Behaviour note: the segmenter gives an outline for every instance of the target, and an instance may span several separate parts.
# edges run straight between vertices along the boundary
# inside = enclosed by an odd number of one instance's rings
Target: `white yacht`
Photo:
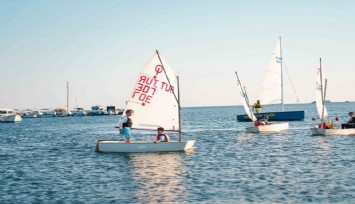
[[[40,117],[44,114],[39,110],[33,109],[35,110],[26,110],[21,112],[21,116],[24,118],[35,118]]]
[[[55,110],[55,116],[58,117],[65,117],[70,116],[73,114],[65,108],[58,108],[56,109]]]
[[[0,109],[0,122],[20,122],[22,119],[21,115],[14,110],[12,109]]]
[[[42,112],[42,116],[40,117],[54,117],[56,114],[55,110],[51,109],[41,109],[40,111]]]
[[[91,116],[97,116],[104,115],[108,115],[108,112],[102,107],[104,106],[96,105],[94,106],[92,106],[91,109],[92,109],[90,113]]]
[[[76,108],[72,111],[71,111],[74,117],[75,116],[86,116],[87,115],[85,110],[83,109],[85,108]]]

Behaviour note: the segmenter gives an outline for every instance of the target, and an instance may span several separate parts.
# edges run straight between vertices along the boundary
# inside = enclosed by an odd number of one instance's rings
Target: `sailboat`
[[[69,81],[66,82],[67,86],[67,106],[64,108],[57,108],[56,107],[55,112],[54,116],[57,117],[65,117],[72,116],[72,113],[69,108]]]
[[[283,69],[283,62],[281,44],[281,38],[280,36],[273,51],[268,68],[266,71],[265,77],[261,89],[261,93],[259,99],[261,102],[262,106],[270,105],[279,104],[281,105],[282,111],[278,112],[260,112],[254,114],[259,119],[261,119],[268,115],[270,121],[295,121],[304,120],[305,115],[305,111],[284,111],[284,100]],[[250,121],[250,118],[246,115],[237,115],[237,121],[243,122]]]
[[[336,127],[333,126],[333,122],[329,121],[327,126],[327,124],[326,119],[328,115],[327,109],[326,109],[325,105],[326,99],[327,79],[324,79],[324,75],[321,64],[321,58],[320,61],[320,66],[317,70],[316,79],[316,103],[317,111],[321,121],[320,125],[310,128],[312,133],[312,135],[355,135],[355,128],[349,129],[341,129],[341,127],[340,126]]]
[[[154,143],[153,141],[133,141],[130,143],[126,143],[122,141],[106,140],[98,140],[96,146],[96,152],[156,152],[183,151],[193,149],[193,147],[195,140],[182,141],[181,118],[180,91],[179,86],[179,77],[174,72],[164,58],[163,58],[157,50],[153,56],[140,73],[134,89],[131,96],[127,102],[126,110],[130,109],[134,110],[134,114],[131,118],[133,122],[132,129],[147,130],[152,130],[156,131],[158,127],[163,127],[166,131],[179,132],[179,140],[177,141]]]
[[[252,126],[246,127],[246,132],[253,133],[267,133],[278,132],[286,130],[290,127],[288,123],[270,123],[267,125],[256,125],[257,118],[256,118],[251,109],[249,103],[249,101],[245,87],[240,80],[238,75],[236,71],[235,73],[237,77],[237,85],[239,89],[242,104],[249,118],[252,122]]]

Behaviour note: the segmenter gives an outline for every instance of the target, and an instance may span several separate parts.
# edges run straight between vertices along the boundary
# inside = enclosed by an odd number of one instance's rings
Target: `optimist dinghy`
[[[237,77],[237,85],[239,89],[242,104],[248,116],[252,121],[252,126],[248,127],[246,127],[246,132],[253,133],[267,133],[278,132],[286,130],[290,127],[288,123],[271,123],[263,125],[256,125],[257,118],[256,118],[251,109],[249,103],[249,101],[245,87],[241,82],[237,73],[238,72],[235,72]]]
[[[130,109],[134,110],[134,114],[131,118],[133,122],[132,129],[149,130],[157,130],[158,127],[163,127],[166,131],[179,132],[179,140],[177,141],[155,143],[152,141],[133,141],[130,143],[126,143],[121,141],[107,140],[98,140],[96,146],[96,152],[160,152],[181,151],[192,150],[195,140],[182,141],[181,120],[181,114],[179,81],[179,77],[174,72],[169,65],[163,58],[157,50],[151,59],[139,74],[138,79],[134,88],[132,94],[127,103],[126,110]]]
[[[316,77],[316,105],[318,114],[321,120],[321,123],[317,126],[310,128],[312,135],[355,135],[355,128],[346,129],[342,129],[340,126],[334,127],[332,121],[327,123],[326,120],[328,114],[327,110],[325,106],[326,96],[327,83],[327,79],[323,79],[324,75],[321,64],[321,58],[320,60],[320,66],[317,70]]]

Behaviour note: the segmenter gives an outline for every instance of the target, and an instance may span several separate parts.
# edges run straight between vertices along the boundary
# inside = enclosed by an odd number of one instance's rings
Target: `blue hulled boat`
[[[262,119],[263,117],[268,116],[270,121],[299,121],[304,120],[305,114],[305,110],[293,111],[284,111],[284,99],[283,68],[283,61],[281,45],[281,38],[280,36],[274,49],[270,60],[269,65],[266,71],[265,76],[263,83],[261,87],[261,92],[258,100],[256,104],[254,104],[254,109],[259,113],[253,113],[258,119]],[[272,112],[263,112],[257,111],[261,109],[260,101],[263,106],[274,105],[278,104],[282,106],[281,107],[280,111]],[[237,115],[237,120],[242,122],[247,121],[251,121],[247,115]],[[298,103],[299,101],[296,93],[297,101]],[[258,103],[259,107],[255,105]]]
[[[284,112],[272,112],[256,113],[254,114],[257,118],[259,120],[267,116],[269,117],[269,121],[300,121],[304,120],[305,115],[305,111],[286,111]],[[249,122],[251,121],[247,114],[243,114],[245,115],[237,115],[237,121],[240,122]]]

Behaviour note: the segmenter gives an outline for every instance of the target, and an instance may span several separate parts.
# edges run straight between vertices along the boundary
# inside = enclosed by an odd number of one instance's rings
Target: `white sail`
[[[260,102],[265,105],[270,104],[280,104],[282,103],[281,88],[281,79],[281,72],[282,60],[281,56],[280,39],[277,42],[272,54],[268,68],[266,71],[264,80],[261,88],[261,92],[259,98]]]
[[[322,120],[325,120],[328,115],[325,105],[324,100],[326,100],[322,97],[324,97],[325,89],[324,85],[325,86],[324,72],[321,67],[319,68],[317,68],[316,79],[316,104],[317,110],[319,115]],[[323,119],[322,116],[322,111],[323,113]]]
[[[159,127],[163,127],[165,130],[178,131],[179,129],[179,108],[177,99],[178,87],[177,77],[169,65],[160,54],[155,53],[151,59],[146,65],[140,73],[130,98],[127,102],[126,110],[131,109],[135,111],[132,117],[133,124],[132,128],[137,129],[142,129],[155,130]],[[163,62],[161,63],[158,56]]]
[[[253,122],[257,120],[257,119],[250,108],[248,99],[246,91],[244,86],[240,80],[239,79],[238,74],[237,77],[237,85],[239,89],[241,100],[243,106],[246,112],[249,117],[250,118],[251,118]]]

